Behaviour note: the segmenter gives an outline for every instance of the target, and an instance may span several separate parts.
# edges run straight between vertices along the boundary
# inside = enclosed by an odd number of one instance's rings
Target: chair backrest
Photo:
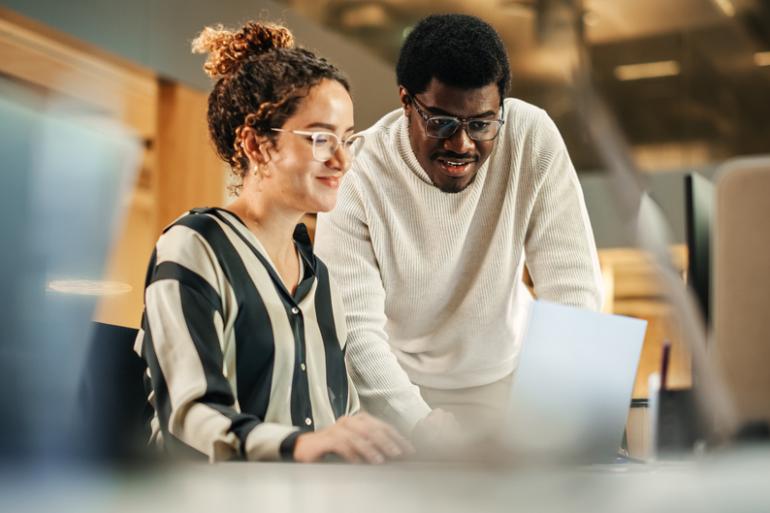
[[[732,394],[740,422],[770,421],[770,303],[770,186],[770,156],[739,159],[726,163],[717,175],[713,249],[714,281],[713,302],[714,354],[724,373],[725,380]]]
[[[149,435],[149,422],[152,412],[145,393],[143,379],[146,367],[144,361],[132,350],[137,333],[136,329],[94,322],[80,389],[82,453],[89,459],[120,462],[135,459],[144,453]]]

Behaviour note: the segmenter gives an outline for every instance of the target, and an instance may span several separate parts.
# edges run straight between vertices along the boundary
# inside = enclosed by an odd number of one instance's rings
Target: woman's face
[[[278,136],[275,147],[269,150],[270,158],[264,176],[260,182],[261,194],[269,194],[273,200],[292,210],[304,212],[323,212],[331,210],[335,206],[341,179],[351,164],[351,157],[341,145],[323,162],[316,160],[320,153],[317,149],[314,159],[313,142],[310,136],[294,134],[290,131],[334,133],[340,140],[345,140],[353,134],[353,105],[349,93],[338,81],[325,79],[311,89],[308,94],[299,104],[295,114],[284,123]],[[322,135],[325,140],[330,138]]]

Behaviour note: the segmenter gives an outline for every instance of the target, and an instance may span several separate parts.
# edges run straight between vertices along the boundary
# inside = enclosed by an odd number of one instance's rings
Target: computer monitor
[[[696,295],[705,322],[709,325],[711,321],[711,281],[712,227],[714,216],[715,188],[711,181],[699,174],[692,173],[685,176],[685,219],[688,256],[688,284]]]

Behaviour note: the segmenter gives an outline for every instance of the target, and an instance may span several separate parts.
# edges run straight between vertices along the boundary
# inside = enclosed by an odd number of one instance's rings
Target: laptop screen
[[[539,301],[532,306],[518,366],[514,376],[508,413],[509,418],[506,439],[514,451],[557,458],[577,458],[598,461],[610,460],[617,453],[628,413],[633,386],[646,327],[646,321],[585,310]]]

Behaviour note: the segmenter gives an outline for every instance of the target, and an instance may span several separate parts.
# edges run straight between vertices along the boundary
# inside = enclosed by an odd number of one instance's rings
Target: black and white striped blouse
[[[300,281],[293,295],[286,289],[260,242],[236,215],[223,209],[194,209],[171,224],[158,240],[149,266],[145,294],[145,312],[135,348],[147,362],[150,400],[156,411],[153,421],[153,439],[169,451],[204,454],[212,461],[240,458],[259,460],[290,458],[298,435],[303,431],[327,427],[342,415],[354,413],[359,407],[358,397],[348,378],[344,358],[346,334],[344,311],[331,283],[326,267],[313,253],[305,225],[298,225],[293,237],[301,260]]]

